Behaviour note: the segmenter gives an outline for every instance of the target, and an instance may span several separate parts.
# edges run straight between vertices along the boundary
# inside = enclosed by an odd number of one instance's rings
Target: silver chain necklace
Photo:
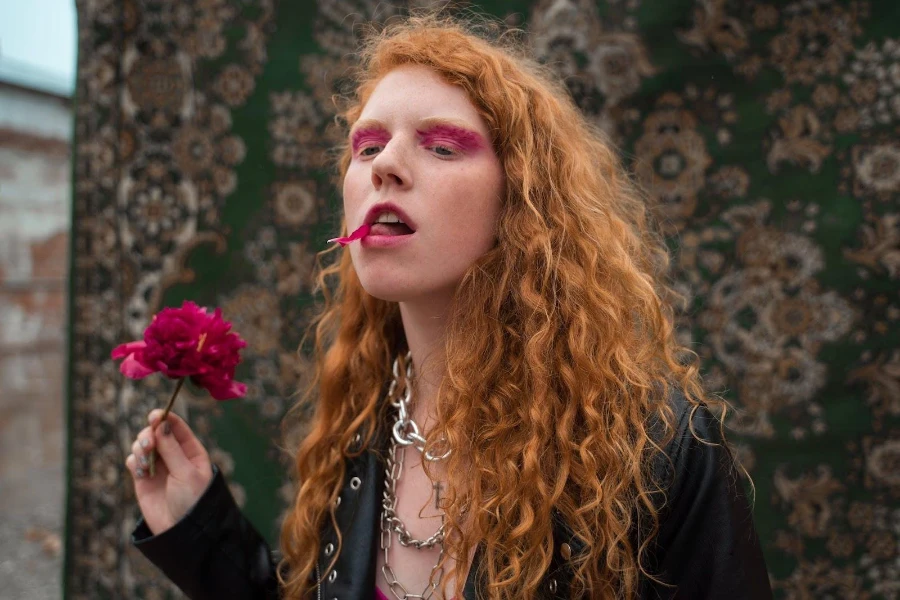
[[[441,563],[444,555],[444,515],[441,516],[441,525],[435,533],[425,540],[414,539],[396,512],[398,502],[396,492],[397,484],[402,474],[405,446],[412,446],[424,455],[425,459],[431,461],[441,461],[450,455],[449,448],[443,455],[434,456],[424,451],[425,439],[420,433],[417,425],[410,415],[412,368],[411,352],[406,355],[407,368],[403,394],[397,396],[397,400],[391,400],[392,405],[399,411],[392,430],[393,434],[386,467],[386,476],[381,523],[381,548],[384,553],[384,562],[382,572],[390,590],[397,600],[419,599],[424,600],[431,598],[443,578],[444,569]],[[398,542],[405,547],[411,546],[418,550],[440,544],[440,553],[436,563],[431,571],[428,586],[419,594],[412,594],[398,580],[389,562],[389,554],[393,533],[397,534]],[[400,378],[398,359],[394,360],[393,367],[393,377],[388,394],[388,398],[393,398]]]

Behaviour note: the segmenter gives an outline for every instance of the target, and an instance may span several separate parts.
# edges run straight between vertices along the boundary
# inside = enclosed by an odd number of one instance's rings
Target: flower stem
[[[165,422],[177,396],[185,381],[185,377],[183,377],[178,380],[175,388],[163,413],[158,421],[158,425],[165,423]],[[149,467],[149,474],[151,478],[155,472],[155,464],[156,450],[154,449],[150,454],[149,458],[150,462]]]

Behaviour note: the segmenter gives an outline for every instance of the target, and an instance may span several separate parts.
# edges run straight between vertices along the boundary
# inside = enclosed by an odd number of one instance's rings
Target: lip
[[[394,248],[410,242],[416,233],[396,236],[374,235],[368,235],[360,240],[360,243],[363,248]]]
[[[417,231],[418,227],[400,207],[393,203],[389,202],[374,204],[367,213],[364,220],[364,224],[372,225],[380,214],[387,212],[394,212],[413,232]],[[406,236],[367,236],[366,240],[371,237],[411,237],[408,235]]]

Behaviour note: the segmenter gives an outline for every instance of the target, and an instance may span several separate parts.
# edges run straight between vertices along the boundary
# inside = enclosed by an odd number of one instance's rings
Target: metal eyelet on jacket
[[[338,496],[335,501],[335,503],[334,503],[336,508],[340,506],[341,502],[341,496]]]
[[[337,571],[336,570],[332,570],[327,579],[329,583],[333,583],[336,579],[337,575]]]
[[[326,557],[330,557],[333,554],[334,550],[334,546],[332,543],[328,543],[325,547],[324,549],[324,553]]]
[[[356,490],[361,486],[361,479],[358,477],[353,477],[350,481],[350,485],[351,489]]]
[[[557,583],[556,579],[550,579],[548,587],[551,594],[555,594],[557,590]]]

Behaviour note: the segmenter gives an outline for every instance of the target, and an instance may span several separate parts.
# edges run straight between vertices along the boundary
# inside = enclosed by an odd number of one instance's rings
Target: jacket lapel
[[[336,509],[336,519],[341,531],[342,550],[335,566],[337,573],[332,582],[325,576],[326,597],[351,598],[373,598],[376,582],[376,552],[380,550],[380,522],[385,470],[375,452],[367,449],[361,455],[348,460],[345,482],[340,495],[340,503]],[[323,533],[322,546],[332,543],[337,548],[337,535],[329,522]],[[323,568],[327,566],[329,558],[320,556]]]
[[[385,466],[377,450],[367,449],[358,456],[348,460],[345,484],[341,493],[341,502],[336,511],[337,521],[341,529],[343,548],[337,565],[338,575],[333,583],[327,586],[329,595],[346,598],[372,598],[376,585],[376,560],[380,547],[380,529],[382,502],[384,490]],[[483,544],[478,544],[463,588],[463,600],[477,600],[484,583],[480,581],[479,570],[483,555]],[[558,513],[554,513],[554,540],[558,549],[564,542],[570,546],[572,555],[576,556],[584,551],[584,544],[571,530]],[[554,560],[550,572],[564,587],[571,577],[568,556],[563,557],[554,552]],[[337,545],[336,534],[329,525],[323,535],[323,546],[329,542]],[[354,489],[354,478],[359,480],[358,487]],[[376,442],[374,447],[379,448],[383,445]]]

